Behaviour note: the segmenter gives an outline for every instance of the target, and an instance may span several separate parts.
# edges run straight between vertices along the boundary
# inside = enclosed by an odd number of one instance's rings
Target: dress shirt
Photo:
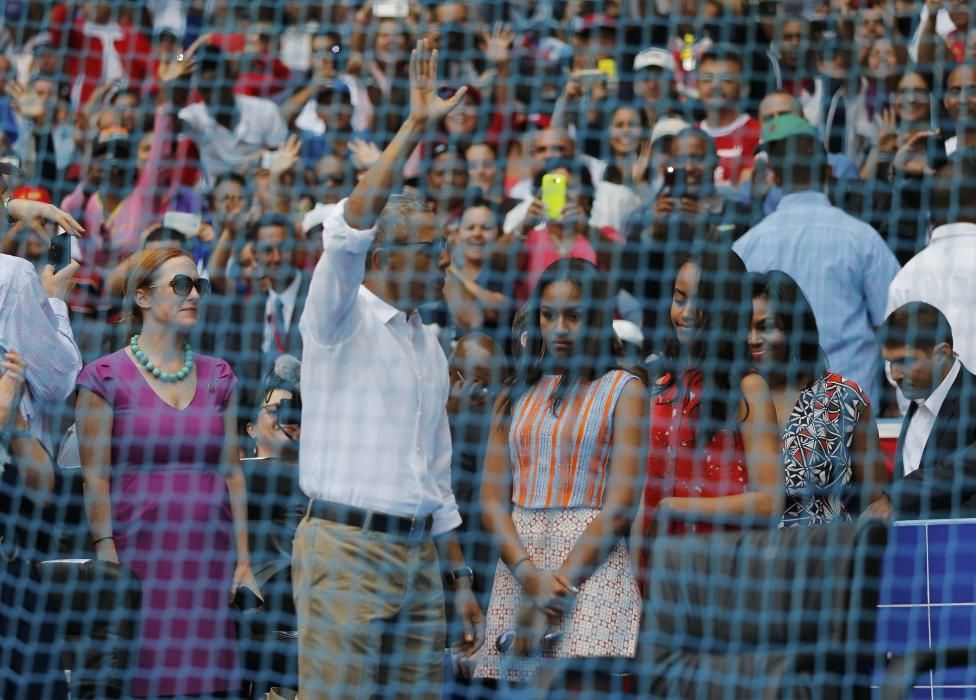
[[[71,394],[82,365],[81,355],[74,340],[65,303],[59,299],[47,299],[37,274],[32,265],[24,259],[0,254],[0,345],[18,351],[26,361],[26,390],[20,407],[29,424],[31,433],[50,449],[50,444],[43,409],[60,404]]]
[[[323,253],[315,268],[300,325],[303,342],[302,381],[303,409],[300,454],[300,486],[307,496],[405,517],[434,516],[434,536],[456,528],[461,520],[451,486],[452,446],[446,409],[449,387],[448,362],[435,336],[423,326],[418,313],[405,314],[374,295],[362,285],[367,254],[376,230],[358,231],[344,221],[345,200],[335,207],[323,224]]]
[[[949,373],[936,389],[925,399],[917,402],[917,408],[905,432],[902,456],[905,476],[921,467],[921,459],[931,432],[942,405],[949,391],[959,375],[962,365],[957,357]]]
[[[282,303],[283,311],[282,325],[286,332],[290,329],[301,283],[301,276],[297,271],[292,281],[284,291],[279,294],[272,289],[269,290],[265,310],[265,319],[262,346],[262,353],[268,353],[273,350],[277,353],[277,347],[274,340],[274,325],[270,320],[273,316],[276,301],[279,297]],[[281,339],[282,343],[287,342],[287,337]]]
[[[880,376],[882,364],[875,330],[883,321],[889,286],[899,269],[898,261],[875,229],[831,205],[825,194],[810,191],[785,195],[775,211],[750,230],[732,246],[751,272],[784,271],[793,277],[810,302],[820,331],[820,341],[832,369],[859,384],[877,406],[881,396]]]
[[[888,290],[887,314],[910,301],[923,301],[936,307],[945,315],[953,331],[953,349],[967,367],[976,367],[976,282],[976,223],[952,223],[934,228],[929,245],[915,255],[894,278]]]
[[[276,104],[268,99],[243,95],[235,95],[239,118],[233,132],[216,122],[205,103],[197,102],[180,109],[179,116],[190,129],[199,151],[205,182],[208,188],[212,187],[217,177],[225,172],[239,169],[264,149],[278,149],[284,142],[289,132]]]

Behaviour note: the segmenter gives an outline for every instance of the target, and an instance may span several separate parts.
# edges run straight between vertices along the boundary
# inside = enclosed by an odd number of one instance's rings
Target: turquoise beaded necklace
[[[164,372],[151,361],[140,348],[138,343],[139,335],[134,335],[130,342],[130,349],[138,362],[152,375],[163,382],[170,383],[176,383],[181,381],[186,378],[192,369],[194,364],[193,354],[189,343],[184,343],[184,363],[182,368],[175,373]]]

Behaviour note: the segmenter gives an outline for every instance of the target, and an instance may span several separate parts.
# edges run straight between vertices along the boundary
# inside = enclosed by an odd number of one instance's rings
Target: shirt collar
[[[938,415],[942,405],[950,389],[961,371],[961,364],[957,356],[953,365],[948,374],[936,389],[924,400],[919,404],[925,406],[934,415]]]
[[[826,194],[818,191],[808,191],[784,194],[776,210],[779,210],[785,207],[809,205],[813,204],[831,206],[830,202]]]
[[[272,287],[269,291],[269,298],[273,300],[280,296],[283,304],[289,305],[293,308],[296,304],[301,283],[301,274],[296,271],[293,279],[289,284],[284,291],[279,294]]]
[[[957,236],[970,235],[968,236],[976,235],[976,223],[962,222],[956,222],[939,226],[933,229],[931,236],[932,241],[939,239]]]
[[[403,313],[402,312],[378,297],[365,286],[361,286],[360,289],[367,306],[386,325],[399,314]]]

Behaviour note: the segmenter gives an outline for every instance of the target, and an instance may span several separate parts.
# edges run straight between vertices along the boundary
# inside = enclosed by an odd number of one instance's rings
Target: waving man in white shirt
[[[296,532],[293,553],[293,581],[299,625],[299,673],[301,698],[349,698],[402,695],[440,698],[445,637],[444,577],[463,627],[458,651],[471,656],[483,644],[483,616],[471,591],[471,574],[452,531],[462,522],[450,483],[451,444],[446,407],[449,389],[448,363],[434,335],[423,327],[416,307],[441,298],[448,260],[444,238],[426,204],[416,197],[389,194],[406,160],[426,130],[446,116],[464,97],[463,88],[447,100],[436,97],[436,57],[422,41],[412,53],[410,67],[410,114],[386,150],[345,201],[339,203],[323,223],[323,254],[314,272],[300,325],[304,348],[302,372],[303,410],[299,484],[310,499],[308,513]]]

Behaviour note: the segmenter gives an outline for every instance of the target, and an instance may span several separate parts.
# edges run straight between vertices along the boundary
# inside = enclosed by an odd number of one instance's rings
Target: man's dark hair
[[[213,189],[216,190],[223,182],[232,181],[240,185],[243,189],[247,190],[247,183],[244,177],[239,173],[232,171],[228,171],[221,174],[216,178]]]
[[[119,99],[126,96],[134,97],[137,101],[137,103],[141,101],[142,96],[139,90],[134,87],[129,87],[115,93],[111,99],[111,103],[113,106],[117,104]]]
[[[953,346],[953,338],[950,324],[942,312],[933,305],[919,301],[914,301],[905,304],[891,313],[879,329],[879,335],[883,346],[890,349],[908,347],[926,352],[930,352],[936,346],[944,343]]]
[[[584,194],[592,199],[594,196],[595,190],[592,175],[584,162],[573,158],[554,158],[546,161],[545,166],[539,174],[533,180],[533,187],[537,192],[541,186],[543,177],[547,174],[559,169],[563,169],[569,172],[573,178],[577,180]]]
[[[798,135],[767,144],[767,150],[770,166],[781,176],[783,191],[787,193],[822,188],[827,179],[828,172],[827,153],[821,141],[814,136]]]
[[[976,74],[976,61],[966,60],[965,61],[956,63],[947,69],[945,73],[946,84],[955,72],[964,69],[968,69],[972,71],[975,76]]]
[[[149,244],[159,242],[172,242],[178,244],[179,247],[184,247],[187,239],[183,233],[175,229],[167,227],[159,227],[147,234],[142,245],[145,247]]]
[[[132,144],[128,138],[113,138],[94,145],[92,152],[93,157],[100,158],[108,158],[112,159],[117,167],[121,167],[130,160],[132,150]]]
[[[718,44],[711,47],[704,52],[698,62],[699,67],[707,61],[725,61],[735,63],[741,72],[745,67],[745,61],[739,48],[725,44]]]
[[[718,163],[717,149],[713,138],[703,130],[697,127],[688,127],[683,129],[674,136],[671,142],[671,146],[680,141],[690,138],[695,138],[704,142],[706,146],[706,157],[713,165]]]
[[[297,236],[295,225],[289,217],[280,213],[268,213],[260,217],[254,226],[255,238],[258,230],[268,227],[279,227],[284,228],[289,239],[294,240]]]
[[[933,224],[938,225],[960,222],[976,223],[976,155],[957,152],[950,162],[938,170],[933,180],[930,204],[930,217]]]
[[[237,77],[237,65],[235,61],[228,58],[224,51],[220,48],[211,44],[206,44],[199,48],[198,57],[198,73],[213,72],[217,74],[216,82],[226,81],[233,82]]]

